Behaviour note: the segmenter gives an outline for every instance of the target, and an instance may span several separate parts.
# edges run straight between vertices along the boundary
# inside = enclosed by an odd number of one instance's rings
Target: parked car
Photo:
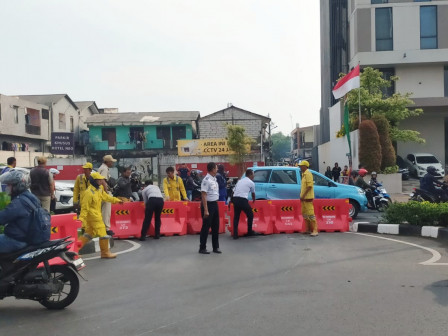
[[[73,195],[74,183],[67,183],[55,181],[55,195],[56,203],[55,212],[59,213],[64,212],[69,212],[73,210]],[[30,172],[30,169],[26,168],[17,167],[14,169],[24,171],[28,173]],[[0,166],[0,172],[4,167],[5,166]]]
[[[408,180],[410,176],[408,167],[406,163],[401,156],[397,156],[396,161],[396,163],[399,168],[398,173],[401,173],[402,177],[402,180]]]
[[[425,153],[411,153],[406,156],[406,162],[409,168],[410,174],[415,177],[420,178],[424,176],[427,172],[426,170],[428,166],[434,166],[437,172],[437,176],[444,177],[445,173],[444,169],[441,163],[433,154]]]
[[[251,167],[254,171],[254,181],[256,188],[256,198],[261,200],[264,199],[300,199],[300,194],[301,176],[299,167],[290,167],[266,166],[264,167]],[[351,205],[349,213],[350,217],[356,218],[359,211],[367,211],[367,200],[364,191],[358,187],[344,184],[336,183],[316,171],[310,170],[313,175],[315,197],[323,199],[348,199]]]

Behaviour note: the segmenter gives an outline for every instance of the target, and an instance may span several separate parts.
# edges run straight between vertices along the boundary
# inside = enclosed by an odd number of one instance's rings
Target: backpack
[[[50,240],[51,230],[51,217],[47,210],[35,205],[27,196],[21,198],[28,206],[31,210],[30,223],[26,236],[26,240],[27,244],[34,245],[38,245]]]

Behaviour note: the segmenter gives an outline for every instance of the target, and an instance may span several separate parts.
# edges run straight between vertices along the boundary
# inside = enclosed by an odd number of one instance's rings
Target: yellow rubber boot
[[[311,236],[318,236],[318,228],[316,219],[310,219],[309,222],[310,220],[310,224],[312,231]]]
[[[80,251],[91,239],[89,236],[83,235],[79,237],[79,241],[81,241],[81,246],[79,247]]]
[[[116,258],[118,256],[115,254],[111,253],[109,247],[109,243],[108,239],[101,239],[100,237],[99,242],[101,253],[101,258],[110,259]]]

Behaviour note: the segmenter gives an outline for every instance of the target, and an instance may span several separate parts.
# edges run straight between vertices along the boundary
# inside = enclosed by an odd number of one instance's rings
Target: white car
[[[441,162],[432,154],[426,153],[411,153],[406,156],[406,162],[409,167],[410,174],[418,178],[422,177],[427,173],[426,169],[430,166],[434,166],[437,172],[437,176],[444,177],[445,173],[444,169]]]
[[[73,210],[73,195],[74,183],[67,183],[55,181],[55,197],[56,201],[55,212],[68,212]],[[23,171],[29,173],[31,169],[25,168],[17,167],[13,169]],[[0,166],[0,172],[4,167],[5,166]]]

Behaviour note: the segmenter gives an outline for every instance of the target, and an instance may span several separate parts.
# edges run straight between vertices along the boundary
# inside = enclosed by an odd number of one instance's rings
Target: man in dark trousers
[[[145,217],[142,226],[140,241],[145,241],[148,229],[150,225],[153,216],[155,213],[155,234],[154,239],[160,239],[161,215],[164,204],[164,200],[161,192],[159,187],[153,185],[153,180],[149,180],[145,182],[145,187],[142,193],[143,200],[145,205]]]
[[[208,173],[202,182],[201,187],[201,195],[202,199],[201,208],[201,214],[203,218],[203,222],[200,234],[200,243],[199,254],[211,254],[206,248],[206,245],[210,227],[212,232],[212,242],[213,252],[218,254],[222,253],[219,247],[219,211],[218,207],[219,191],[219,187],[215,177],[217,173],[217,165],[213,162],[207,163],[207,169]]]
[[[241,210],[246,214],[248,223],[248,231],[247,236],[254,236],[259,234],[252,230],[253,218],[254,218],[252,209],[249,203],[248,198],[250,192],[252,196],[253,203],[255,203],[255,185],[253,181],[254,177],[254,173],[252,169],[247,169],[245,174],[245,178],[241,179],[236,185],[235,189],[233,193],[234,214],[233,225],[233,239],[238,239],[238,227],[240,216]]]

